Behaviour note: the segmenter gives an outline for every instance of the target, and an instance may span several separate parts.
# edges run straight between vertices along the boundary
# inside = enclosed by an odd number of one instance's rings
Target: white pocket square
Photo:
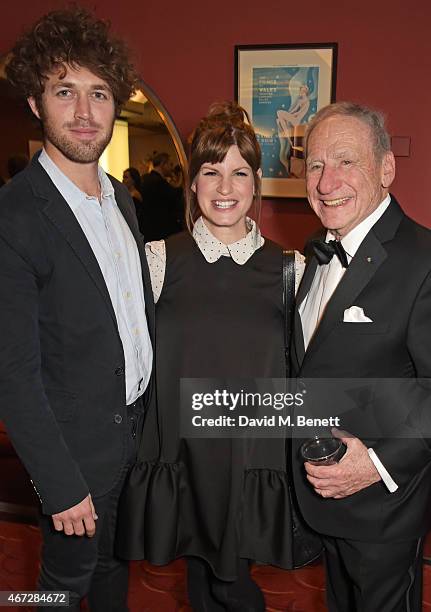
[[[364,313],[363,308],[356,306],[352,306],[344,311],[343,322],[356,323],[371,323],[374,321],[368,317]]]

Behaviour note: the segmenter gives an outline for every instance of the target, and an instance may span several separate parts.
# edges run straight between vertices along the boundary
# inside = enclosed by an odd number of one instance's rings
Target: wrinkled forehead
[[[313,128],[307,139],[307,159],[319,153],[325,152],[327,154],[331,155],[342,149],[352,150],[372,155],[374,148],[374,137],[370,126],[362,120],[352,116],[340,115],[334,115],[324,119]]]

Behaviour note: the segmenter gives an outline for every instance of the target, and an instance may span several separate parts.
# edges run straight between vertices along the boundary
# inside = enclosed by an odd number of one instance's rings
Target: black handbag
[[[302,517],[294,491],[291,484],[293,480],[291,475],[289,482],[289,493],[291,505],[293,543],[293,566],[297,569],[306,565],[319,557],[323,550],[322,542],[318,534],[311,529]],[[282,259],[283,293],[284,319],[284,338],[286,369],[286,377],[289,378],[290,374],[290,348],[295,298],[295,252],[284,250]],[[287,450],[290,458],[292,456],[291,449],[291,440],[287,440]]]

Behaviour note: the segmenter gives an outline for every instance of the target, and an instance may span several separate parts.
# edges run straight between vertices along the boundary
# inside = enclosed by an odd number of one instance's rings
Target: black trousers
[[[136,458],[136,432],[140,424],[142,404],[138,399],[137,403],[128,408],[129,431],[126,461],[121,470],[121,474],[114,488],[105,496],[93,499],[97,516],[95,536],[91,538],[84,536],[69,536],[54,530],[51,516],[40,515],[40,525],[43,541],[41,557],[41,566],[38,584],[39,590],[62,590],[69,591],[69,607],[39,607],[38,611],[69,610],[75,612],[80,611],[80,600],[87,596],[91,612],[127,612],[128,570],[128,562],[115,557],[114,548],[118,502],[128,473]]]
[[[190,603],[194,612],[265,612],[265,603],[263,595],[258,586],[252,579],[250,575],[250,564],[248,559],[239,559],[238,579],[233,582],[223,581],[215,577],[209,565],[202,559],[195,557],[187,557],[187,564],[188,573],[187,578],[188,592]]]
[[[422,559],[423,539],[382,543],[370,542],[361,542],[324,536],[327,585],[327,603],[330,612],[422,612]]]

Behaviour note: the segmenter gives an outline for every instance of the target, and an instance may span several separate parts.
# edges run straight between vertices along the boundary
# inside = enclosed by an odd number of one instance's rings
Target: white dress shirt
[[[327,305],[338,285],[346,270],[342,265],[338,257],[334,255],[328,264],[319,265],[307,295],[299,307],[304,339],[305,348],[306,350],[324,314]],[[366,236],[374,225],[378,221],[390,204],[390,198],[388,194],[375,210],[344,237],[342,238],[341,243],[346,253],[349,264]],[[369,455],[387,488],[391,493],[397,490],[398,486],[386,470],[373,449],[368,449]],[[326,243],[335,238],[329,230],[326,235]]]
[[[116,318],[119,334],[123,347],[125,362],[126,404],[131,404],[144,393],[151,374],[153,354],[146,318],[141,265],[139,254],[135,240],[116,202],[113,187],[107,175],[99,165],[98,171],[101,189],[101,201],[84,193],[66,176],[43,150],[40,155],[39,161],[73,212],[84,233],[97,260],[106,284]]]

